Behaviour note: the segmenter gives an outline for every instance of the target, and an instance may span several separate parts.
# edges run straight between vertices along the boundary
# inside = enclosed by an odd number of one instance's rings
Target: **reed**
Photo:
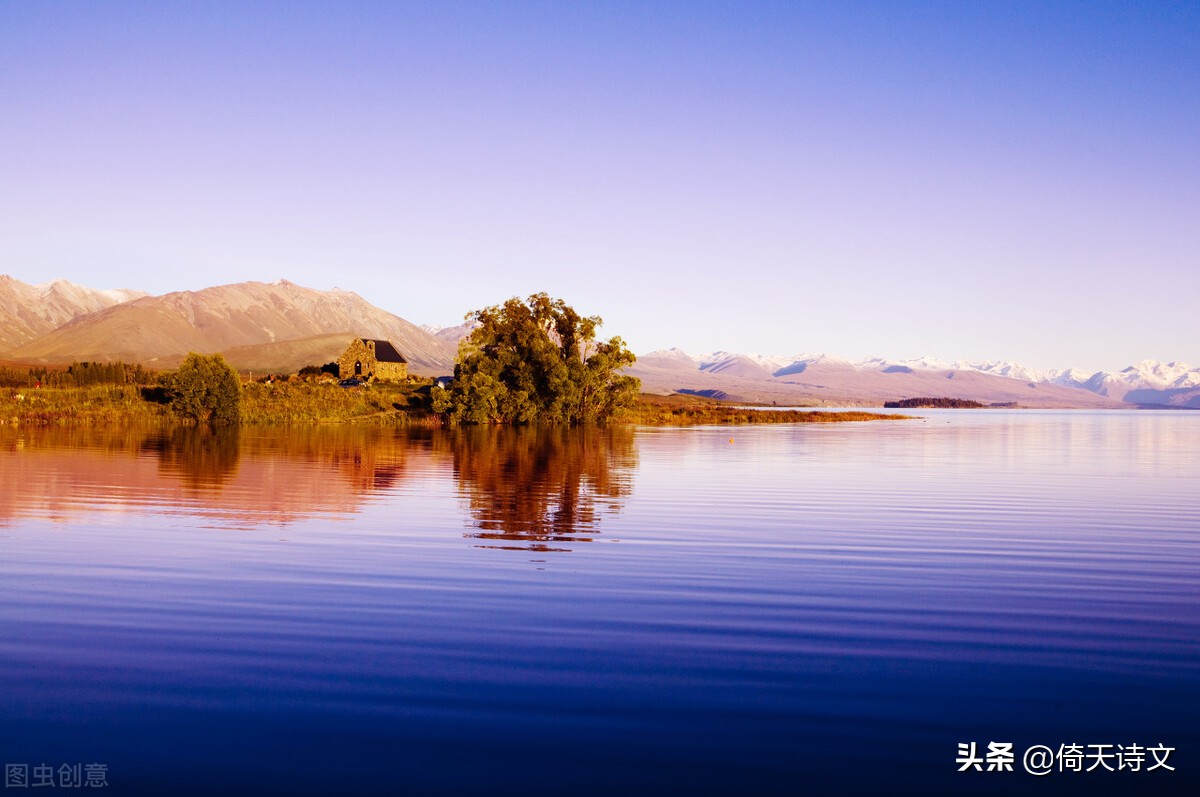
[[[123,424],[161,423],[170,420],[165,406],[145,399],[142,388],[134,385],[93,385],[85,387],[9,388],[0,393],[0,423],[25,426],[70,425],[109,426]]]

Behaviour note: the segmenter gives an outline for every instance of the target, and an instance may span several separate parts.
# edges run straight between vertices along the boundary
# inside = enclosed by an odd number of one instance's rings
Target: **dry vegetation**
[[[858,411],[818,411],[798,409],[755,409],[733,406],[715,401],[680,395],[656,396],[643,394],[633,407],[629,408],[620,418],[623,422],[662,426],[758,424],[771,423],[827,423],[856,421],[908,419],[912,416]]]
[[[341,388],[334,384],[277,381],[271,384],[247,383],[242,388],[242,423],[250,425],[325,424],[418,425],[441,425],[441,419],[420,407],[420,397],[411,385],[375,385],[365,388]],[[10,388],[0,393],[0,425],[42,426],[51,425],[111,426],[125,424],[181,424],[163,401],[161,387],[127,385],[96,385],[79,388]]]
[[[63,425],[112,426],[122,424],[162,423],[170,419],[165,405],[147,400],[141,387],[134,385],[93,385],[84,387],[8,388],[2,392],[3,402],[0,412],[0,424],[30,426]]]
[[[378,383],[363,387],[343,388],[329,381],[304,381],[296,379],[242,384],[242,423],[248,425],[300,425],[349,424],[438,427],[446,424],[443,416],[433,413],[419,383],[393,384]],[[135,424],[181,424],[165,403],[163,388],[155,385],[101,384],[78,387],[8,387],[0,390],[0,425],[113,427]],[[819,412],[803,410],[747,409],[692,396],[643,396],[613,420],[619,423],[665,426],[782,423],[824,423],[905,418],[909,416],[862,412]]]
[[[242,419],[244,424],[267,425],[339,423],[363,423],[381,425],[441,425],[441,419],[425,407],[425,397],[416,391],[420,385],[375,383],[367,387],[343,388],[328,382],[277,381],[272,383],[252,383],[245,385],[243,394]]]

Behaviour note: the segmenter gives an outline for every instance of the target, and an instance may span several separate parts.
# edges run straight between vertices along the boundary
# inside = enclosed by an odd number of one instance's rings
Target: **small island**
[[[883,408],[899,408],[903,409],[922,408],[978,409],[988,406],[972,400],[946,397],[917,397],[915,398],[907,398],[902,400],[885,402]]]

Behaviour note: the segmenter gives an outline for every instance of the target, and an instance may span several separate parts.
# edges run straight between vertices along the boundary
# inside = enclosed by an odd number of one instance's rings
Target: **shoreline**
[[[430,410],[418,384],[377,384],[364,388],[342,388],[335,384],[306,382],[251,383],[242,385],[242,423],[243,427],[351,425],[440,428],[450,425],[443,416]],[[188,426],[192,424],[173,415],[167,405],[156,397],[156,387],[136,385],[97,385],[82,387],[7,388],[0,414],[0,426],[17,427],[73,426],[78,427],[112,427],[130,425]],[[821,408],[754,407],[677,395],[664,397],[642,394],[636,403],[605,423],[612,425],[680,426],[855,422],[910,419],[914,416],[854,409],[832,411]]]

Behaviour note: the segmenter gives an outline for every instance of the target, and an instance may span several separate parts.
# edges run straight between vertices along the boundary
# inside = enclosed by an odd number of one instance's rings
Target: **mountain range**
[[[0,358],[16,363],[53,364],[82,360],[123,360],[160,368],[176,366],[189,351],[220,352],[240,370],[288,372],[334,360],[354,336],[389,339],[406,355],[413,373],[430,376],[451,373],[458,342],[472,331],[470,322],[448,327],[421,327],[373,305],[356,293],[337,289],[320,291],[282,280],[271,283],[247,282],[155,296],[134,289],[99,290],[58,280],[34,286],[0,274]],[[646,392],[694,394],[741,401],[786,404],[880,404],[885,401],[917,396],[950,397],[1034,407],[1200,406],[1200,370],[1177,362],[1142,361],[1121,371],[1034,370],[1012,362],[945,362],[929,358],[895,361],[876,358],[852,361],[821,353],[776,357],[718,351],[697,357],[675,348],[642,355],[629,372],[641,378]]]
[[[57,280],[39,285],[29,285],[6,275],[0,275],[0,352],[4,352],[45,335],[77,317],[146,296],[144,292],[128,290],[98,290],[73,284],[64,280]]]
[[[842,403],[846,401],[876,403],[900,396],[941,396],[1042,407],[1072,407],[1161,406],[1200,407],[1200,369],[1176,362],[1143,361],[1118,372],[1101,371],[1090,374],[1076,369],[1036,370],[1011,362],[945,362],[931,358],[904,360],[869,359],[852,361],[825,354],[805,354],[777,357],[719,351],[697,357],[675,348],[642,355],[630,372],[640,377],[646,390],[659,391],[664,389],[746,401]]]
[[[30,286],[11,278],[0,278],[0,328],[4,329],[0,356],[18,362],[59,363],[77,360],[119,360],[144,363],[153,367],[172,367],[189,352],[222,352],[236,367],[268,371],[294,371],[303,365],[330,362],[343,352],[350,337],[359,336],[392,340],[408,359],[411,372],[436,376],[452,371],[456,347],[400,317],[376,307],[357,294],[341,290],[319,291],[282,280],[272,283],[248,282],[154,296],[132,291],[97,291],[61,281],[39,286]],[[42,304],[50,294],[58,301],[51,321]]]

